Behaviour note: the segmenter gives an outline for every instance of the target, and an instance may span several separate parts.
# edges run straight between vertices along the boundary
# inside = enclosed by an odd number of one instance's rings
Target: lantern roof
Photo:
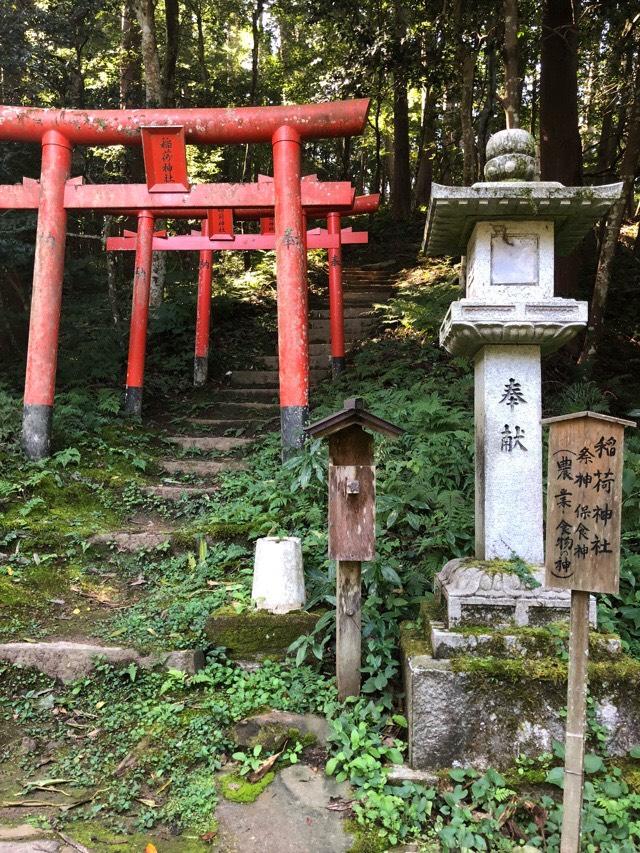
[[[457,187],[433,184],[425,231],[425,246],[427,255],[464,255],[475,224],[482,221],[511,221],[535,219],[554,222],[555,250],[559,256],[569,254],[596,222],[604,216],[622,193],[622,183],[600,186],[567,187],[557,182],[536,180],[535,143],[531,134],[521,129],[509,129],[493,134],[487,145],[487,160],[484,172],[486,180],[469,186]]]
[[[389,438],[395,439],[405,431],[401,428],[373,414],[365,408],[365,400],[357,397],[344,400],[344,409],[318,420],[305,429],[309,436],[326,437],[353,426],[358,426],[366,430],[384,435]]]

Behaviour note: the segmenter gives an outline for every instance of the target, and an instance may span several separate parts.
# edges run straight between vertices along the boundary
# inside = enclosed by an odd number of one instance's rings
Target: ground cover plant
[[[326,448],[312,441],[300,456],[281,467],[277,434],[262,438],[248,459],[248,471],[226,473],[207,499],[184,500],[172,507],[142,492],[161,450],[157,429],[125,424],[116,415],[118,397],[112,389],[68,390],[62,397],[63,438],[49,461],[35,465],[22,462],[15,441],[20,406],[16,393],[6,387],[0,401],[2,432],[3,559],[0,568],[3,637],[19,639],[56,635],[66,621],[50,618],[56,609],[96,637],[146,650],[206,646],[205,622],[211,611],[223,606],[240,613],[249,611],[253,539],[270,533],[302,536],[310,606],[327,608],[314,633],[295,642],[287,662],[267,664],[256,673],[246,673],[225,659],[223,650],[209,649],[207,667],[194,676],[101,666],[93,675],[63,687],[33,673],[4,669],[0,706],[6,750],[15,749],[16,732],[45,746],[46,775],[39,769],[40,752],[22,754],[18,776],[3,781],[0,794],[5,802],[21,791],[22,779],[37,780],[44,792],[57,787],[68,793],[75,807],[56,811],[56,826],[96,822],[116,833],[149,833],[162,824],[197,845],[216,838],[215,803],[224,792],[246,802],[259,793],[245,777],[273,755],[239,751],[228,733],[232,723],[264,707],[326,715],[331,723],[326,772],[352,784],[356,850],[381,850],[417,837],[426,850],[511,850],[523,844],[550,851],[558,849],[561,814],[558,802],[562,746],[535,761],[520,761],[510,772],[453,770],[433,785],[390,785],[388,771],[406,755],[398,653],[400,623],[417,618],[419,603],[430,594],[433,575],[449,558],[473,554],[471,371],[467,361],[451,359],[437,347],[436,332],[448,302],[458,294],[456,270],[430,261],[406,272],[399,293],[381,317],[380,334],[357,354],[349,378],[319,388],[314,417],[339,408],[345,396],[361,394],[372,410],[406,429],[398,442],[378,441],[378,558],[363,568],[363,695],[359,700],[338,704],[333,683],[333,567],[326,558]],[[586,850],[631,851],[637,847],[640,815],[640,770],[635,753],[616,765],[603,753],[601,733],[592,725],[584,829]],[[630,439],[625,482],[623,588],[620,598],[608,597],[601,606],[601,624],[620,633],[632,653],[639,638],[635,587],[640,465],[637,440]],[[117,527],[131,513],[153,514],[172,523],[172,542],[132,555],[89,544],[91,533]],[[303,744],[291,743],[259,783],[263,789],[279,769],[304,755]],[[597,398],[597,384],[582,388],[577,380],[573,392],[577,406],[585,392]],[[548,394],[551,412],[567,403]],[[566,655],[563,637],[558,638],[559,666]]]

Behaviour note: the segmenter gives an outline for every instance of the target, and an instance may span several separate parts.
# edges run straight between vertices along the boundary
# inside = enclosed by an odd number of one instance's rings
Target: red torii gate
[[[165,208],[273,207],[275,216],[281,423],[283,454],[286,458],[302,445],[308,413],[308,370],[296,368],[308,365],[306,266],[302,207],[301,148],[303,140],[358,135],[364,130],[369,104],[368,99],[342,102],[281,107],[153,110],[67,110],[0,106],[0,141],[41,143],[42,150],[40,181],[0,189],[0,209],[37,208],[38,212],[23,416],[23,445],[28,458],[39,459],[49,454],[54,396],[66,232],[67,209],[132,209],[147,213],[146,239],[152,240],[153,210]],[[273,150],[274,183],[251,186],[232,184],[188,186],[163,165],[154,185],[120,185],[84,186],[78,179],[70,180],[72,146],[141,145],[143,128],[156,133],[178,129],[185,143],[214,145],[271,142]],[[348,203],[315,197],[315,207],[328,202],[333,210],[348,209],[353,204],[353,190]],[[308,183],[307,187],[320,188],[321,184]]]
[[[188,235],[167,236],[165,231],[154,233],[152,243],[138,249],[138,234],[126,230],[123,237],[109,237],[106,244],[107,251],[136,251],[136,269],[141,264],[150,265],[150,259],[139,257],[143,251],[200,251],[199,269],[195,340],[194,371],[194,384],[197,388],[205,383],[208,375],[208,356],[210,329],[211,288],[213,251],[273,250],[276,244],[274,232],[264,230],[259,234],[237,234],[231,239],[217,239],[227,235],[208,236],[207,220],[203,220],[200,232],[193,231]],[[144,368],[148,297],[149,289],[145,287],[142,298],[133,297],[132,306],[130,344],[127,376],[126,411],[131,414],[140,415]],[[325,229],[317,228],[306,231],[307,249],[324,248],[334,251],[344,244],[362,244],[368,241],[367,232],[355,232],[350,228],[342,229],[340,233],[332,235]],[[331,340],[332,353],[337,351],[344,352],[344,339],[338,341],[332,333]],[[330,303],[330,320],[334,319],[338,307],[334,298]],[[343,324],[340,317],[340,322],[330,323],[333,333],[337,327],[341,332]],[[261,217],[261,225],[270,217]],[[134,281],[134,289],[139,285],[138,281]]]
[[[211,287],[213,251],[273,250],[275,246],[272,210],[266,209],[251,210],[186,211],[180,209],[162,211],[162,218],[192,218],[195,212],[203,218],[200,232],[192,231],[190,235],[167,236],[165,231],[153,233],[152,251],[200,251],[195,340],[194,371],[194,384],[197,388],[205,383],[208,375],[208,356],[210,329]],[[307,249],[328,248],[330,286],[329,290],[331,359],[334,376],[343,371],[345,351],[341,269],[341,246],[345,244],[365,243],[369,240],[366,232],[355,232],[350,228],[340,229],[340,214],[332,212],[324,214],[317,212],[306,217],[325,218],[339,226],[336,234],[319,228],[306,231]],[[141,411],[149,289],[148,283],[134,277],[134,296],[132,302],[130,344],[127,377],[126,412],[139,415]],[[138,247],[138,234],[125,230],[124,236],[107,238],[106,250],[125,251],[137,251],[135,269],[150,267],[151,259],[143,253],[151,250],[148,244]],[[356,197],[352,208],[342,215],[349,216],[375,212],[379,205],[379,194]],[[261,234],[233,234],[234,212],[240,220],[260,220]],[[140,296],[136,296],[135,289],[142,290]]]

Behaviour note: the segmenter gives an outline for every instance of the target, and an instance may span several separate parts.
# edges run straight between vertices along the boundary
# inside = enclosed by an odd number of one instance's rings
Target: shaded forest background
[[[601,338],[615,256],[621,233],[635,282],[640,261],[640,237],[636,234],[634,189],[640,150],[640,16],[631,2],[574,0],[508,0],[500,1],[428,0],[415,4],[396,0],[221,0],[215,4],[197,0],[38,0],[3,0],[0,63],[1,103],[75,108],[194,107],[287,103],[357,97],[372,98],[367,130],[363,137],[306,144],[304,169],[326,179],[352,178],[359,192],[380,192],[391,218],[399,222],[423,216],[433,182],[468,185],[481,178],[487,137],[504,126],[529,128],[539,142],[540,178],[572,185],[624,181],[623,199],[600,228],[569,259],[558,261],[556,294],[591,299],[591,330],[574,356],[584,364],[594,356]],[[24,352],[34,237],[34,213],[0,214],[0,308],[3,348],[18,357]],[[70,216],[67,293],[88,286],[88,278],[108,296],[112,321],[120,327],[127,308],[129,258],[106,263],[101,242],[116,223],[90,215]],[[190,173],[194,181],[251,180],[271,170],[269,145],[219,149],[189,148]],[[73,174],[83,174],[89,183],[143,179],[139,150],[78,148],[74,154]],[[39,173],[38,147],[6,144],[0,147],[0,183],[12,183]],[[162,290],[180,278],[157,270]],[[169,260],[190,273],[194,257]],[[624,332],[636,348],[635,337]]]

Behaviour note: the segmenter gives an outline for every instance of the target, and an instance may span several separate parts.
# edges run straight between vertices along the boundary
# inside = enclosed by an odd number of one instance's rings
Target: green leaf
[[[549,784],[555,785],[561,788],[565,787],[564,786],[564,767],[553,767],[547,774],[545,781]]]
[[[604,770],[605,765],[601,758],[597,755],[593,753],[587,753],[584,758],[584,772],[590,775]]]
[[[467,777],[467,771],[462,768],[456,768],[449,771],[449,776],[455,781],[460,783],[465,781]]]

